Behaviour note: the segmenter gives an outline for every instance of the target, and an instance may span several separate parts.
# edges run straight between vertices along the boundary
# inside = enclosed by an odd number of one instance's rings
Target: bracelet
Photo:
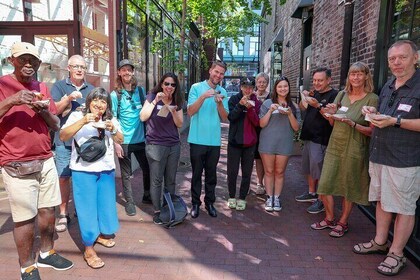
[[[150,103],[154,105],[152,106],[156,106],[155,100],[154,100]]]
[[[357,123],[355,121],[354,123],[355,124],[351,127],[356,128]]]

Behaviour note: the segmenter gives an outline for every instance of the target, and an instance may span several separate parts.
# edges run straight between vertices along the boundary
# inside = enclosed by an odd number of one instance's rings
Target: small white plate
[[[374,120],[383,120],[391,118],[391,116],[382,114],[368,114],[365,116],[365,120],[369,121]]]
[[[347,115],[345,114],[333,114],[332,117],[338,119],[342,119],[347,118]]]
[[[93,125],[92,126],[96,128],[105,129],[106,127],[106,123],[104,122],[95,122],[91,124]]]
[[[288,112],[289,110],[289,108],[287,108],[279,106],[277,109],[279,111]]]
[[[48,105],[50,104],[50,100],[48,99],[44,100],[40,100],[32,102],[34,104],[35,104],[44,105],[42,104]]]

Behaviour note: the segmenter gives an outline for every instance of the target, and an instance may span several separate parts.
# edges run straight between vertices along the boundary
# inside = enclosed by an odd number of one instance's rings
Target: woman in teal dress
[[[327,148],[318,189],[318,194],[322,195],[322,199],[326,212],[326,217],[321,221],[311,225],[311,229],[318,230],[328,228],[332,229],[329,235],[333,237],[342,237],[348,230],[348,219],[354,203],[365,205],[369,204],[368,200],[369,178],[368,172],[369,144],[372,129],[361,113],[362,106],[377,106],[378,98],[373,92],[373,83],[371,74],[367,65],[361,62],[355,62],[349,70],[345,89],[338,94],[333,104],[327,104],[328,116],[333,129]],[[343,197],[342,206],[342,214],[336,223],[334,216],[334,201],[333,196]]]

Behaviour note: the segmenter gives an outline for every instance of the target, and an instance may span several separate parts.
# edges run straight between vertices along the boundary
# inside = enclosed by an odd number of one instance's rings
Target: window
[[[249,55],[252,56],[258,56],[259,54],[259,37],[250,37],[250,42]]]

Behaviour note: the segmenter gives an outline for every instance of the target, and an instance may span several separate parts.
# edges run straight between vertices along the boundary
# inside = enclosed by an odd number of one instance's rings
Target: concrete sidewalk
[[[72,260],[75,264],[71,270],[61,272],[43,268],[39,269],[43,280],[90,279],[258,279],[388,279],[376,272],[377,265],[383,260],[383,256],[374,255],[362,256],[352,253],[352,246],[357,243],[370,240],[374,235],[374,226],[355,206],[349,222],[350,230],[343,238],[335,239],[328,236],[328,231],[315,231],[310,229],[310,224],[324,218],[323,214],[311,215],[304,211],[310,204],[294,202],[294,197],[306,190],[306,183],[300,172],[300,156],[291,157],[287,169],[285,185],[282,196],[283,208],[282,212],[269,214],[264,211],[264,197],[256,196],[253,192],[247,197],[248,205],[244,212],[232,211],[225,205],[228,197],[226,179],[226,148],[227,126],[223,124],[223,142],[220,162],[218,166],[217,207],[220,215],[216,218],[210,218],[202,206],[201,215],[196,219],[187,218],[185,222],[172,229],[168,229],[152,224],[152,206],[140,204],[142,193],[137,192],[135,197],[139,210],[136,216],[130,217],[126,216],[120,194],[117,200],[120,225],[116,238],[117,245],[112,249],[96,246],[98,254],[106,264],[104,268],[95,271],[88,267],[82,257],[82,247],[76,218],[72,220],[69,231],[58,235],[55,246],[58,252]],[[0,279],[19,279],[19,267],[12,233],[13,225],[5,192],[0,192]],[[189,149],[186,139],[187,131],[182,134],[182,166],[177,174],[178,192],[190,206],[190,187],[191,171],[188,165]],[[398,276],[392,279],[419,279],[419,269],[408,261],[408,267]],[[141,171],[136,170],[133,187],[141,183]],[[117,192],[121,193],[121,185],[118,179]],[[255,173],[251,188],[255,188]]]

